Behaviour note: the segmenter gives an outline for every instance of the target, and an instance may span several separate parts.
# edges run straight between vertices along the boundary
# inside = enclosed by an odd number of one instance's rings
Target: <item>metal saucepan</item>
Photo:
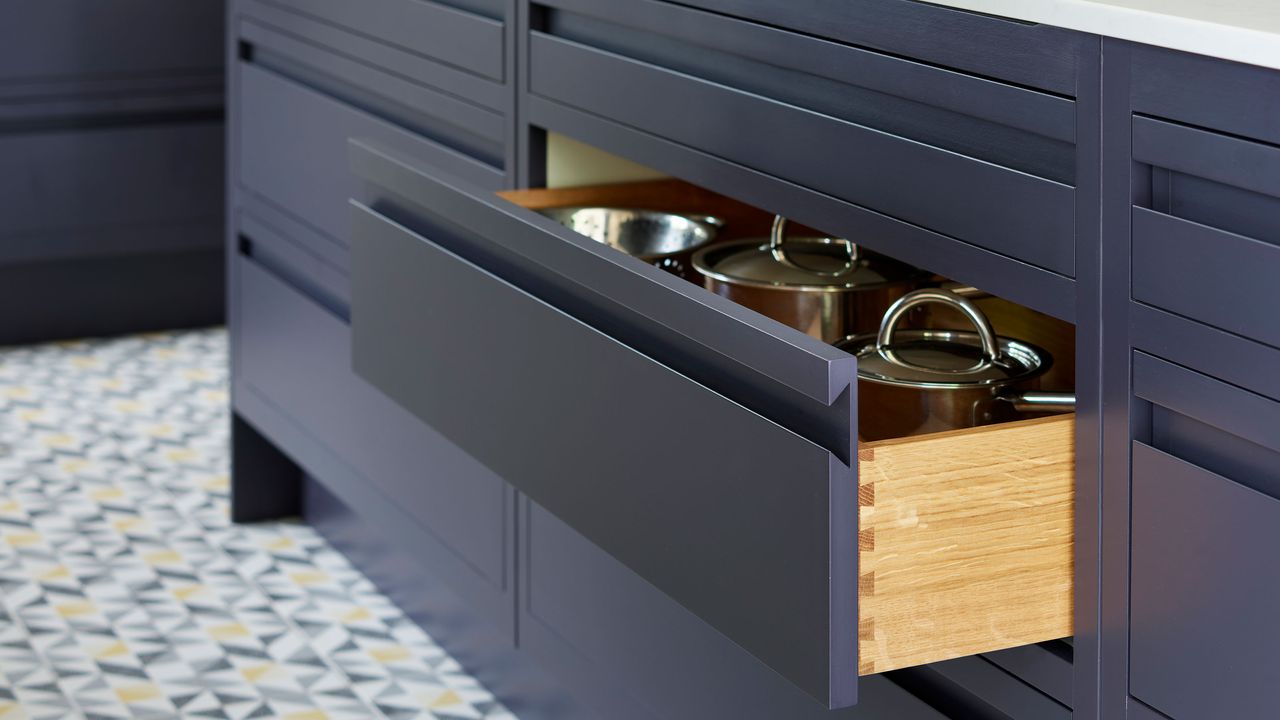
[[[877,333],[859,335],[842,340],[837,346],[855,355],[858,361],[859,437],[868,440],[902,437],[1015,420],[1033,413],[1073,411],[1076,402],[1073,394],[1039,392],[1039,379],[1053,363],[1047,352],[1029,343],[997,336],[983,313],[970,300],[941,289],[916,290],[896,301],[886,314]],[[974,325],[975,331],[924,329],[897,329],[901,320],[912,308],[933,303],[947,304],[963,313]]]
[[[829,343],[851,334],[873,330],[889,305],[925,280],[928,275],[915,268],[858,247],[849,240],[823,237],[786,237],[786,219],[777,216],[769,239],[750,239],[710,246],[699,251],[693,257],[694,268],[704,276],[705,285],[709,290]]]
[[[699,215],[682,215],[651,210],[599,207],[567,207],[541,210],[542,214],[585,236],[643,260],[692,282],[700,282],[700,276],[692,269],[691,258],[694,251],[714,241],[724,224],[719,218]]]

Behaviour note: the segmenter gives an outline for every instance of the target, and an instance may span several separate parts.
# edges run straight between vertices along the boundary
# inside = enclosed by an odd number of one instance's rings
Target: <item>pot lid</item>
[[[942,289],[924,289],[909,293],[889,307],[878,333],[855,336],[840,342],[838,346],[857,356],[859,379],[891,384],[936,387],[997,386],[1035,377],[1048,369],[1051,359],[1044,351],[1028,343],[996,336],[984,314],[969,300]],[[898,330],[897,326],[911,309],[924,304],[946,304],[962,312],[974,323],[975,331],[960,331],[936,329]]]
[[[769,239],[742,240],[706,248],[698,252],[693,259],[694,266],[701,274],[730,283],[800,289],[843,290],[893,284],[920,277],[923,272],[911,266],[865,250],[844,239],[823,237],[783,237],[786,220],[779,217],[775,220],[773,236]]]

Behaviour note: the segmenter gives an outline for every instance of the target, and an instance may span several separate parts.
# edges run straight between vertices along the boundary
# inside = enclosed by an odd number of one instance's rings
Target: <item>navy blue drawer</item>
[[[1139,185],[1133,215],[1133,299],[1275,347],[1280,347],[1280,319],[1274,311],[1280,292],[1273,280],[1280,274],[1280,147],[1151,118],[1139,116],[1133,119],[1133,158],[1144,166],[1150,186]]]
[[[1133,109],[1140,113],[1163,117],[1236,135],[1280,144],[1280,74],[1271,69],[1247,65],[1146,45],[1134,45],[1131,50],[1132,66],[1131,96]]]
[[[1270,717],[1280,703],[1280,660],[1274,652],[1280,637],[1275,618],[1275,599],[1280,596],[1280,559],[1274,549],[1280,546],[1280,500],[1137,441],[1133,446],[1132,567],[1130,690],[1135,697],[1175,719]]]
[[[129,126],[67,131],[0,133],[0,263],[216,249],[222,242],[223,184],[223,125],[213,121],[187,124]]]
[[[970,245],[1070,278],[1075,274],[1075,106],[1069,99],[871,51],[652,0],[623,4],[553,0],[541,25],[530,34],[529,83],[531,120],[574,135],[574,127],[560,127],[553,104],[565,106],[951,237]],[[893,254],[872,234],[865,243]]]
[[[519,505],[521,568],[519,596],[519,645],[562,681],[587,707],[557,711],[556,720],[664,720],[668,718],[734,718],[740,720],[889,720],[944,720],[944,715],[882,677],[867,677],[860,680],[858,708],[835,711],[826,710],[590,541],[547,510],[523,497]]]
[[[240,98],[238,109],[238,182],[252,201],[258,201],[299,227],[296,239],[309,241],[314,250],[327,258],[331,264],[344,269],[348,266],[349,226],[348,201],[357,191],[348,165],[347,141],[359,137],[418,159],[431,166],[440,167],[481,186],[496,189],[504,184],[506,174],[499,168],[442,145],[253,64],[239,64]]]
[[[486,78],[502,81],[505,73],[505,61],[503,4],[489,0],[463,0],[473,8],[464,10],[453,3],[424,0],[364,0],[354,3],[344,0],[255,0],[243,4],[243,11],[252,16],[271,18],[280,10],[311,17],[349,29],[359,34]]]
[[[236,331],[234,350],[236,406],[311,475],[340,489],[356,487],[358,496],[375,495],[395,522],[407,524],[413,534],[415,555],[428,564],[478,611],[500,628],[511,628],[511,593],[505,569],[508,561],[506,520],[511,493],[506,483],[355,375],[351,368],[351,329],[342,319],[281,279],[258,259],[240,255],[235,259]]]
[[[225,3],[221,0],[126,0],[115,2],[92,0],[43,0],[39,2],[5,3],[0,24],[0,86],[6,86],[0,96],[23,84],[50,86],[143,76],[159,77],[177,74],[205,74],[218,71],[224,64],[224,27]]]
[[[759,21],[763,23],[922,60],[1065,95],[1075,95],[1080,54],[1089,48],[1089,37],[1048,25],[1039,25],[907,0],[865,0],[833,3],[822,0],[680,0],[682,4]]]

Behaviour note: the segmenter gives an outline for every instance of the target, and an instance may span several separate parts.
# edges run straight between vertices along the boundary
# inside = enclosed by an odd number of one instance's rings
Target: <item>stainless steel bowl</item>
[[[651,210],[599,207],[567,207],[541,210],[542,214],[585,236],[645,261],[691,281],[698,282],[698,274],[692,269],[691,258],[693,251],[714,241],[724,223],[718,218],[702,215],[683,215]]]

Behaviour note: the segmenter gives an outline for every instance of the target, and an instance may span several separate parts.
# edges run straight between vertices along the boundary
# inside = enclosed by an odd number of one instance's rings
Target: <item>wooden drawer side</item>
[[[859,450],[859,675],[872,674],[1072,635],[1074,476],[1074,416],[1061,416],[909,438],[863,443]]]

